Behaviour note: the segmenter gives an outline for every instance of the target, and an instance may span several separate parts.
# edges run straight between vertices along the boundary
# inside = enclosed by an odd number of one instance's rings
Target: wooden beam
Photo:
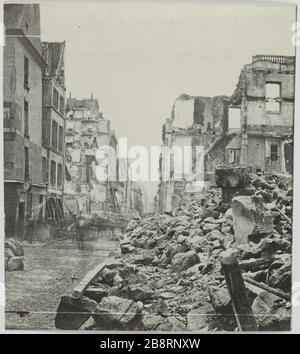
[[[89,271],[81,281],[74,289],[72,294],[73,298],[81,298],[88,287],[99,275],[103,270],[109,262],[109,260],[106,260],[97,266],[93,269]]]
[[[288,294],[278,289],[275,289],[261,282],[258,282],[251,278],[247,276],[243,275],[244,280],[250,284],[251,284],[275,295],[279,297],[288,301],[291,301],[291,297],[290,294]]]
[[[250,302],[248,298],[247,292],[241,272],[236,256],[232,253],[228,253],[222,257],[221,262],[222,269],[225,277],[227,286],[231,299],[237,323],[240,331],[257,331],[257,324],[255,319],[253,313]]]

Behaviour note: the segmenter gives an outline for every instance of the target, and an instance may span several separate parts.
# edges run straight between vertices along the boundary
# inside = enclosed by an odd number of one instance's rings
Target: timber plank
[[[109,262],[111,260],[105,260],[93,269],[89,271],[77,286],[73,289],[73,293],[72,294],[73,298],[78,298],[82,297],[85,291],[88,287],[103,270]]]

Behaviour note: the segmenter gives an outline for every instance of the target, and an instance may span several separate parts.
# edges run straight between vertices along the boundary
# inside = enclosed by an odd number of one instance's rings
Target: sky
[[[242,66],[251,62],[251,57],[256,54],[295,55],[291,40],[292,34],[292,24],[295,20],[295,7],[274,5],[205,5],[197,3],[161,2],[130,2],[126,3],[114,2],[83,3],[69,2],[41,3],[41,31],[42,41],[66,41],[65,66],[67,94],[72,93],[72,97],[81,98],[89,97],[92,91],[98,99],[105,118],[111,120],[111,127],[116,130],[117,136],[128,137],[129,145],[143,145],[147,147],[161,144],[161,128],[166,118],[170,117],[172,106],[176,98],[183,93],[202,96],[231,95],[235,89]]]

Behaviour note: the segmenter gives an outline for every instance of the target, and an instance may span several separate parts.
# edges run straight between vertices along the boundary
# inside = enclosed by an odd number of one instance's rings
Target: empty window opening
[[[281,105],[281,84],[279,83],[275,83],[271,82],[273,83],[266,83],[266,111],[269,113],[280,113]]]
[[[230,107],[228,110],[228,129],[232,129],[237,130],[241,128],[241,121],[240,112],[240,108]]]

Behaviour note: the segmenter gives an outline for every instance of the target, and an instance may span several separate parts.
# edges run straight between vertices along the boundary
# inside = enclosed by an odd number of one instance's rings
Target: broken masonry
[[[56,327],[66,329],[184,331],[195,330],[221,330],[232,331],[240,328],[221,264],[222,259],[228,251],[233,255],[238,263],[245,288],[244,295],[247,299],[253,320],[249,325],[260,330],[286,330],[290,329],[291,307],[290,297],[291,287],[291,246],[292,234],[291,223],[292,193],[291,182],[276,175],[257,175],[249,172],[244,167],[228,168],[224,166],[216,174],[216,181],[218,188],[212,186],[204,189],[201,194],[184,193],[179,207],[172,213],[157,214],[144,217],[134,217],[128,224],[124,234],[120,234],[120,248],[123,255],[111,259],[88,274],[76,287],[73,295],[69,298],[62,297],[56,316]],[[223,201],[223,189],[232,190],[250,188],[254,190],[254,194],[233,196],[231,202]]]

